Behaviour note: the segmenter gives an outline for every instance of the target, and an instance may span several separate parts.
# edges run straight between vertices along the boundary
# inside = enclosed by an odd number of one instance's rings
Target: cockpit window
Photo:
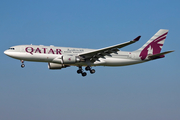
[[[15,48],[8,48],[11,50],[15,50]]]

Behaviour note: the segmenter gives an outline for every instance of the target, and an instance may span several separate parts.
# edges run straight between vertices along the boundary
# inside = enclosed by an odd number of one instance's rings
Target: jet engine
[[[63,59],[63,63],[66,64],[72,64],[80,61],[80,58],[77,56],[63,56],[62,59]]]
[[[69,66],[63,64],[53,63],[48,63],[48,68],[51,69],[59,69],[69,67]]]
[[[79,56],[60,56],[54,59],[53,60],[52,62],[56,63],[67,64],[73,64],[77,62],[80,62],[81,61]]]
[[[73,63],[80,62],[81,61],[79,56],[59,56],[54,59],[53,60],[52,62],[54,63],[48,63],[48,68],[51,69],[58,69],[65,68],[70,66],[70,64],[75,64]]]

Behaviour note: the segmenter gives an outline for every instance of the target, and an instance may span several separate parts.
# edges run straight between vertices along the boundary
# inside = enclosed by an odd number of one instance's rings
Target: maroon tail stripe
[[[165,33],[154,40],[152,41],[155,41],[164,36],[168,34],[168,32]],[[166,38],[166,37],[165,36],[165,38]]]

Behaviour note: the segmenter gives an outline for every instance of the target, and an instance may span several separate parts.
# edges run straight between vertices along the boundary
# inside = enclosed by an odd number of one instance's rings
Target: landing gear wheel
[[[90,71],[91,74],[95,73],[95,71],[96,70],[92,69]]]
[[[84,69],[87,71],[91,70],[90,66],[88,66]]]
[[[23,65],[24,61],[25,60],[20,60]]]
[[[84,71],[82,74],[83,77],[87,75],[86,71],[85,73]]]
[[[26,66],[23,64],[20,66],[23,68]]]
[[[82,73],[82,70],[78,69],[80,70],[77,70],[78,75],[79,74]]]

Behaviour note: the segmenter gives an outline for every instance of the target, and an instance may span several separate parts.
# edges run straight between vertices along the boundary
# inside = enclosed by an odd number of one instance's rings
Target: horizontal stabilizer
[[[175,51],[167,51],[165,52],[153,55],[148,55],[149,60],[150,59],[154,59],[166,57],[164,55]]]

